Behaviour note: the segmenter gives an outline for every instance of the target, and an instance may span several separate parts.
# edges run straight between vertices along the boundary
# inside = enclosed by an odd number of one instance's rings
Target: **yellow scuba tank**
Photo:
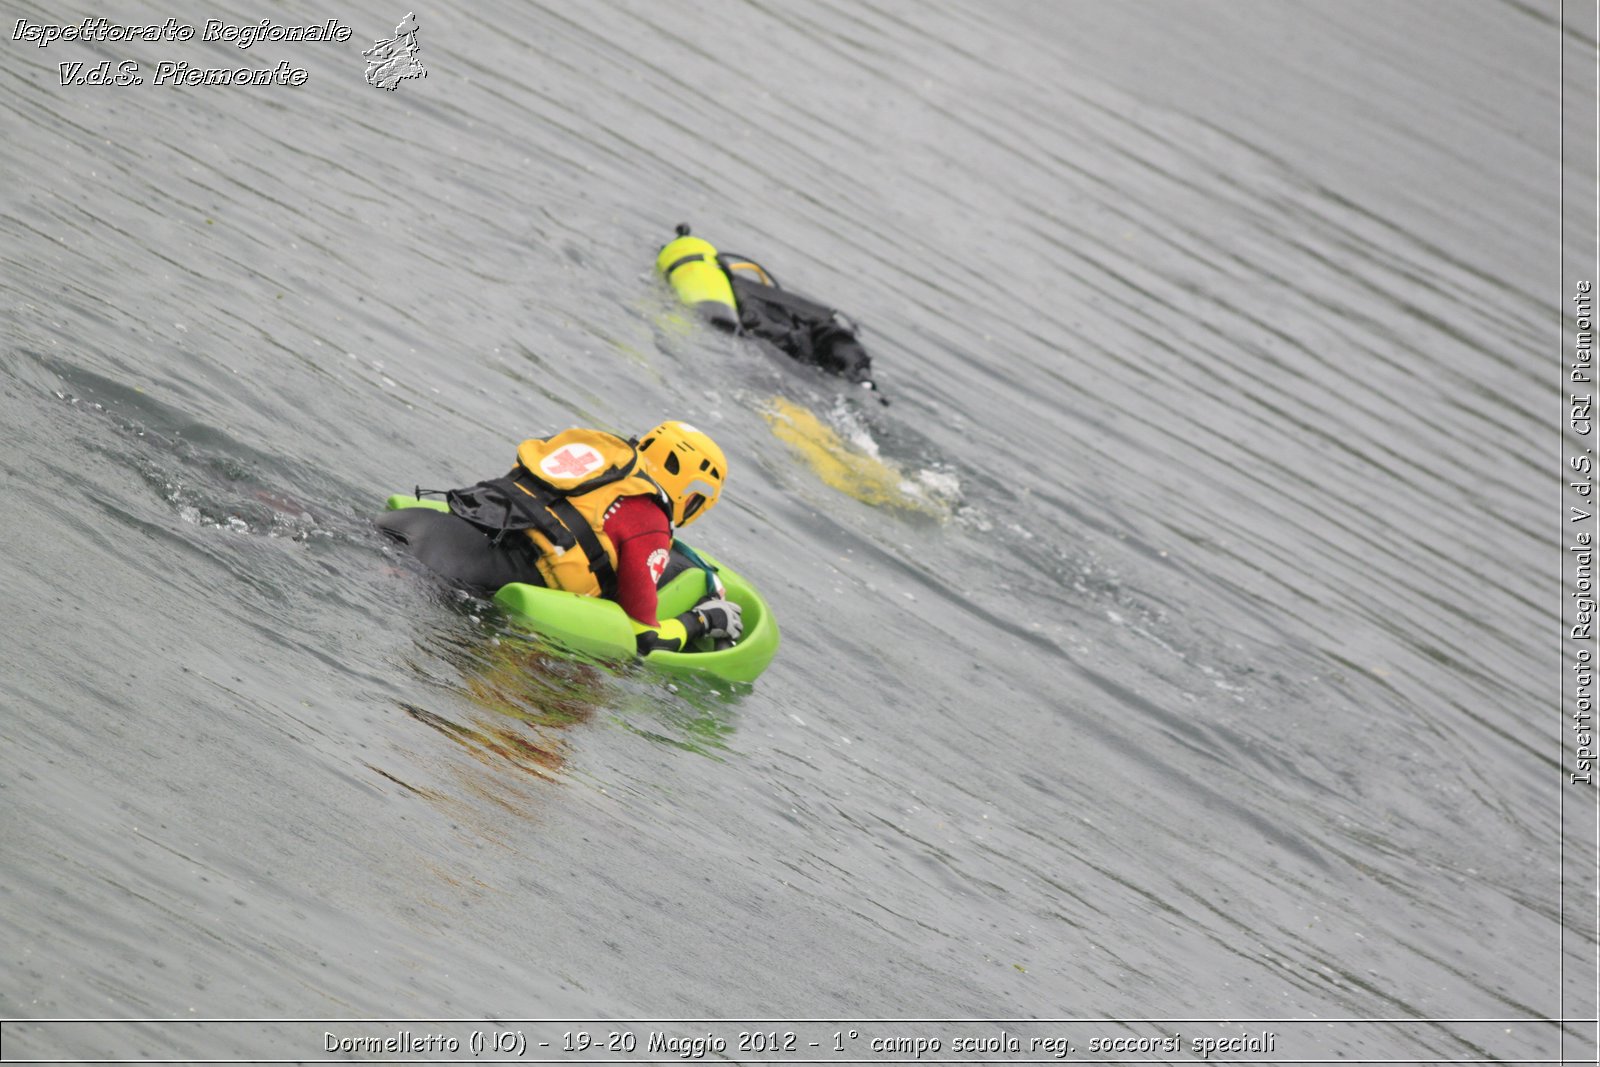
[[[738,328],[739,320],[736,302],[729,279],[718,261],[716,248],[705,240],[691,236],[688,224],[681,224],[676,228],[678,236],[661,249],[656,260],[656,270],[667,280],[682,303],[697,310],[716,326],[730,330]]]

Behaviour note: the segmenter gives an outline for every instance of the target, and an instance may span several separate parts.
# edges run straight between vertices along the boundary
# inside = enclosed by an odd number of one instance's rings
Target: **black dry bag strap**
[[[496,543],[500,542],[508,531],[538,530],[556,547],[563,550],[573,547],[578,542],[565,526],[545,506],[554,495],[537,492],[538,486],[530,486],[536,493],[531,495],[518,485],[519,477],[514,475],[478,483],[468,488],[452,490],[445,497],[452,512],[488,532],[494,533]]]
[[[635,447],[629,461],[567,491],[559,490],[542,480],[520,463],[510,475],[449,492],[446,498],[452,512],[493,535],[497,545],[508,531],[538,530],[560,552],[581,546],[604,598],[615,599],[618,574],[596,533],[567,497],[595,490],[636,472],[637,452]]]

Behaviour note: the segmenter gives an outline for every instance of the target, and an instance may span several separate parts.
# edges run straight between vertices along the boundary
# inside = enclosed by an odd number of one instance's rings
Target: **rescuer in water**
[[[726,479],[726,457],[709,436],[684,422],[668,420],[634,441],[595,429],[570,429],[550,437],[525,440],[518,448],[516,465],[508,475],[445,493],[449,512],[407,507],[385,513],[376,522],[385,535],[405,545],[431,570],[469,586],[490,592],[515,581],[615,600],[632,620],[640,655],[658,649],[682,651],[699,636],[737,640],[743,630],[739,605],[727,599],[711,598],[671,620],[657,619],[657,588],[664,578],[697,561],[673,543],[673,532],[699,519],[715,505]]]
[[[720,252],[706,240],[691,235],[688,224],[679,224],[676,238],[660,249],[655,266],[683,303],[696,309],[717,328],[759,338],[800,362],[814,365],[876,392],[870,357],[858,340],[856,325],[836,309],[782,288],[768,270],[746,257]]]

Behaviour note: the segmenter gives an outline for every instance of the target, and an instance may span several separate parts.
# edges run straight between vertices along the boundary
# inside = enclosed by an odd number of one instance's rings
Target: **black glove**
[[[736,602],[720,599],[711,599],[702,602],[695,607],[691,613],[700,625],[702,635],[714,638],[726,638],[737,641],[742,632],[741,608]]]

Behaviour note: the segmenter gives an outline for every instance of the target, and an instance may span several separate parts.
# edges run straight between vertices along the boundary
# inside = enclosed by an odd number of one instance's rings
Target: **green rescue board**
[[[636,638],[629,618],[619,605],[611,601],[523,583],[511,583],[499,589],[493,598],[525,626],[579,652],[604,658],[635,658]],[[728,648],[712,649],[709,639],[699,639],[704,649],[679,652],[654,651],[642,658],[647,664],[674,674],[707,676],[735,682],[753,682],[773,660],[779,644],[779,629],[764,599],[746,579],[705,553],[697,553],[716,569],[729,599],[740,605],[743,630],[740,639]],[[670,618],[688,610],[706,597],[706,574],[696,567],[676,576],[659,590],[658,618]],[[418,506],[448,512],[444,500],[423,500],[409,495],[392,495],[387,500],[388,510]]]

